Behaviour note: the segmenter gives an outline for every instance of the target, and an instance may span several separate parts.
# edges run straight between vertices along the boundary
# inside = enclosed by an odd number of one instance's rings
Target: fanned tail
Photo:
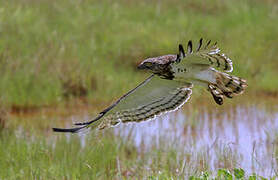
[[[241,78],[235,76],[220,72],[217,72],[216,77],[216,84],[217,88],[219,88],[226,97],[231,98],[235,96],[236,95],[242,94],[248,85],[247,86],[247,81]]]

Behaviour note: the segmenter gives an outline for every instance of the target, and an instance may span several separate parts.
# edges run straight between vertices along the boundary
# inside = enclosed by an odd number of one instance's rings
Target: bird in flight
[[[214,100],[218,105],[222,105],[224,97],[231,98],[237,95],[242,94],[247,86],[247,82],[244,79],[228,74],[233,71],[232,61],[222,53],[215,43],[213,44],[209,41],[203,45],[203,39],[201,38],[195,50],[193,50],[192,41],[188,42],[186,54],[182,45],[179,45],[179,53],[176,55],[165,55],[146,59],[141,62],[137,68],[150,71],[152,74],[145,80],[136,87],[125,94],[114,103],[99,113],[97,117],[88,122],[78,123],[74,124],[78,127],[68,129],[58,128],[52,128],[56,132],[68,132],[75,133],[89,128],[94,129],[103,129],[117,125],[120,123],[135,122],[140,122],[150,119],[167,112],[176,110],[189,100],[192,91],[193,85],[200,85],[207,89],[212,96]]]

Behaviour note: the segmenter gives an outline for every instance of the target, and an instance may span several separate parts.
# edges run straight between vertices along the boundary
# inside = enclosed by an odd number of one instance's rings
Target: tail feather
[[[216,85],[222,92],[226,97],[231,98],[236,95],[242,94],[248,85],[247,86],[247,81],[241,78],[224,73],[220,72],[217,72],[216,81],[217,82]]]

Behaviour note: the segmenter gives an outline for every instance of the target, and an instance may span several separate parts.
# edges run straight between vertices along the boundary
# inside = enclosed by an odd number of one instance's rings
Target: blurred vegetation
[[[5,131],[0,134],[0,156],[5,158],[0,158],[0,166],[6,168],[0,168],[0,178],[3,179],[179,179],[202,180],[214,179],[221,180],[243,179],[256,180],[265,180],[267,179],[255,173],[250,174],[239,168],[235,168],[219,169],[212,172],[209,167],[202,165],[202,159],[206,157],[206,153],[198,155],[200,157],[194,158],[197,152],[188,153],[180,149],[171,148],[171,144],[165,145],[155,145],[149,150],[135,147],[129,138],[123,139],[107,130],[105,134],[98,133],[93,136],[58,136],[47,139],[41,135],[32,136],[19,130],[14,133]],[[278,177],[277,175],[267,178],[273,180]],[[185,163],[184,159],[187,159]]]
[[[249,0],[240,1],[218,0],[209,1],[193,0],[183,1],[179,0],[169,1],[131,1],[123,0],[117,1],[107,0],[101,1],[79,0],[62,1],[42,0],[13,0],[11,1],[1,1],[0,10],[0,87],[1,103],[7,106],[19,105],[24,106],[36,106],[62,104],[72,99],[80,99],[90,103],[103,101],[109,102],[133,87],[146,77],[147,73],[136,71],[136,65],[144,58],[166,54],[172,54],[177,53],[177,46],[180,42],[184,44],[191,39],[197,43],[200,37],[217,41],[220,47],[234,62],[234,73],[247,79],[249,83],[248,92],[265,92],[269,94],[277,94],[278,81],[274,81],[273,77],[278,76],[278,53],[277,49],[278,35],[278,6],[277,1]]]
[[[220,178],[256,179],[257,175],[249,175],[236,167],[224,167],[217,172],[211,172],[209,165],[201,164],[206,157],[200,153],[186,154],[183,149],[174,149],[170,145],[154,147],[147,151],[136,148],[131,141],[117,136],[110,130],[85,137],[86,147],[82,145],[83,140],[81,136],[54,135],[51,131],[52,124],[63,125],[75,111],[70,115],[69,110],[63,106],[75,101],[94,105],[90,112],[96,111],[135,86],[149,75],[140,71],[135,68],[139,62],[148,57],[177,53],[178,43],[186,44],[191,39],[196,43],[201,37],[217,42],[224,53],[234,61],[234,74],[242,77],[248,80],[247,96],[266,95],[278,97],[278,81],[274,78],[278,76],[278,2],[274,0],[213,0],[209,1],[197,0],[151,0],[121,0],[117,1],[107,0],[100,1],[94,0],[0,0],[0,158],[0,173],[0,179],[112,179],[128,179],[133,177],[155,179],[184,178],[199,179]],[[186,164],[185,169],[182,160],[197,155],[199,159],[192,159],[196,166]],[[194,91],[193,97],[201,96],[201,91]],[[36,108],[50,106],[37,113]],[[21,114],[16,113],[25,110],[32,113]],[[13,106],[12,114],[8,109]],[[56,105],[61,105],[57,111]],[[234,102],[243,101],[235,99]]]

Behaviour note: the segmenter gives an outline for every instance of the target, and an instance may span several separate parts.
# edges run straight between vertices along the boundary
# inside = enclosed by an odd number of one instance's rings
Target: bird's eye
[[[147,67],[151,67],[152,65],[152,63],[150,62],[146,62],[143,64]]]

